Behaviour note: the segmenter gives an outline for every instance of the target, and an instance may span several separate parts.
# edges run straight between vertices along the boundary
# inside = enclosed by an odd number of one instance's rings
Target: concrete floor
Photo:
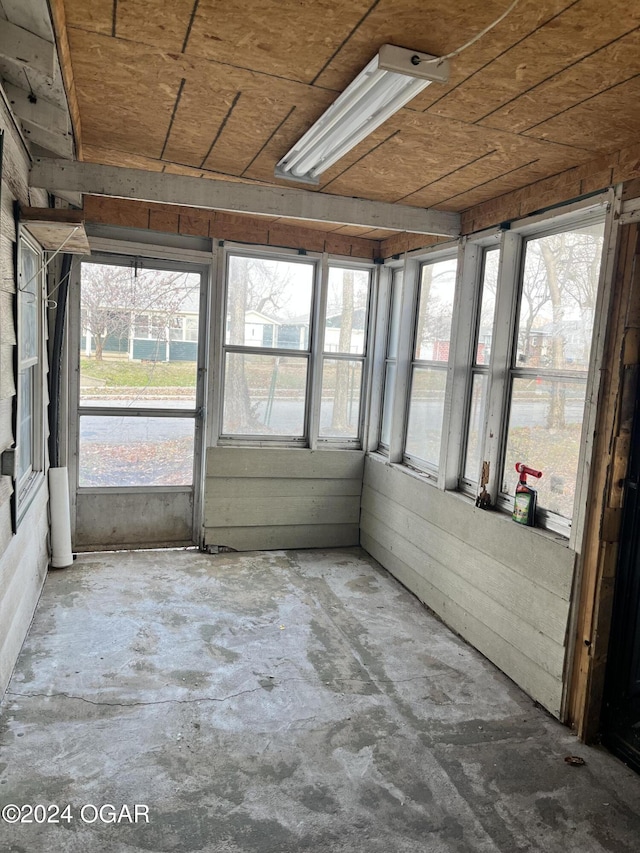
[[[65,816],[48,811],[59,823],[2,824],[0,851],[104,853],[131,851],[210,851],[214,853],[375,853],[513,851],[637,853],[640,848],[640,779],[605,751],[584,747],[482,657],[453,635],[359,548],[324,551],[208,555],[184,551],[82,555],[71,569],[50,574],[29,636],[3,704],[0,719],[0,804],[71,805]],[[102,822],[94,807],[113,804],[101,817],[120,816],[120,823]],[[571,753],[584,757],[586,766],[571,767],[563,759]]]

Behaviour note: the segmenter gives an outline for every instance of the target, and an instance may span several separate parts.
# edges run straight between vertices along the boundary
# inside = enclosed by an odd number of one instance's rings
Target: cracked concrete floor
[[[192,550],[82,555],[72,568],[50,574],[33,624],[2,707],[0,719],[0,805],[42,804],[29,823],[1,824],[0,851],[118,853],[128,851],[208,851],[212,853],[375,853],[513,851],[637,853],[640,845],[640,779],[603,750],[584,747],[481,656],[454,636],[360,549],[207,555]],[[581,754],[587,765],[573,768],[563,761],[566,754]],[[66,818],[49,807],[70,805]],[[37,823],[45,816],[59,823]],[[116,808],[96,812],[105,803]]]

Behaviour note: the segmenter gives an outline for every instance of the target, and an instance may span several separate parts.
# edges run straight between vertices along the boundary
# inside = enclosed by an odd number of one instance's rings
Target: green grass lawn
[[[115,358],[106,358],[101,361],[97,361],[93,358],[81,357],[81,375],[90,378],[104,380],[107,387],[191,387],[195,386],[196,368],[195,362],[146,362]]]

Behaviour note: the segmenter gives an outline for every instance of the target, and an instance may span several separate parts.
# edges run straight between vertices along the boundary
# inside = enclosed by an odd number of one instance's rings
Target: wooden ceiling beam
[[[363,226],[422,234],[456,237],[460,234],[460,215],[453,213],[290,188],[253,185],[237,182],[213,180],[82,162],[36,159],[31,169],[30,186],[56,191],[66,191],[215,210]]]

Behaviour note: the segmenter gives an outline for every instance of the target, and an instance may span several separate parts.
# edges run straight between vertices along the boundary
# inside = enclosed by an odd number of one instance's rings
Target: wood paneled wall
[[[48,520],[47,515],[47,489],[44,483],[25,515],[16,534],[12,532],[11,499],[13,490],[11,478],[4,476],[0,478],[0,698],[5,689],[31,620],[42,586],[48,562],[47,545]],[[2,167],[2,192],[0,222],[0,452],[14,444],[13,411],[16,387],[14,368],[14,350],[17,342],[14,322],[14,306],[16,287],[14,261],[16,230],[12,205],[17,199],[23,204],[47,205],[46,194],[38,190],[28,193],[28,156],[4,101],[0,100],[0,126],[4,131],[4,153]]]
[[[477,509],[467,499],[452,493],[443,492],[408,472],[371,456],[366,459],[362,500],[361,545],[446,623],[480,651],[555,716],[560,718],[566,648],[565,643],[575,556],[564,540],[516,525],[505,514]]]
[[[359,521],[364,455],[362,451],[219,447],[207,449],[205,492],[205,546],[225,546],[241,551],[248,550],[352,546],[359,544]]]

